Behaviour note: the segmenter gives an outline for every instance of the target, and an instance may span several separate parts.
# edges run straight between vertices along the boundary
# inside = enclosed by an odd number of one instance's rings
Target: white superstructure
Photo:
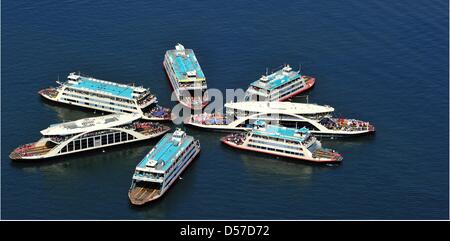
[[[290,102],[243,102],[229,103],[225,104],[226,114],[208,114],[204,113],[191,116],[185,120],[185,124],[201,128],[216,130],[249,130],[253,128],[256,122],[263,121],[272,124],[286,127],[297,128],[307,127],[314,134],[326,136],[335,135],[340,136],[364,134],[374,132],[375,128],[370,123],[352,119],[342,119],[333,117],[334,108],[326,105],[322,105]]]
[[[162,135],[170,129],[169,127],[156,123],[138,121],[141,116],[136,113],[133,114],[112,114],[99,117],[87,118],[69,122],[55,124],[41,131],[42,138],[36,142],[24,145],[17,148],[10,154],[10,158],[14,160],[27,159],[41,159],[59,156],[95,149],[153,138]]]
[[[157,105],[157,98],[151,93],[149,89],[139,86],[120,84],[113,82],[98,79],[75,73],[70,73],[65,83],[56,82],[60,85],[56,88],[49,88],[39,91],[40,95],[48,100],[106,112],[115,113],[139,113],[144,119],[151,120],[163,120],[170,119],[170,110]]]

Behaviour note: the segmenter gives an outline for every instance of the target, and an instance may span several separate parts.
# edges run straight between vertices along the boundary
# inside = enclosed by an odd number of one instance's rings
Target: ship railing
[[[137,102],[139,106],[143,106],[150,102],[154,100],[155,96],[152,94],[147,94],[149,95],[140,98]]]

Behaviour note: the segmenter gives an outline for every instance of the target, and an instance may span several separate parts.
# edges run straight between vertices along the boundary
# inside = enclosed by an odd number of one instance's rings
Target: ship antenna
[[[268,74],[268,67],[266,67],[266,77]]]

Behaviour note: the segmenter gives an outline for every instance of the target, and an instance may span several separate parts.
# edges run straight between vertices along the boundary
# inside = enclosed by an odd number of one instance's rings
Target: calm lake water
[[[2,0],[1,157],[1,215],[3,219],[447,219],[449,214],[449,143],[448,0],[417,1],[314,1],[310,0],[290,1],[140,1],[102,1],[66,0],[18,1]],[[93,116],[93,112],[46,103],[38,97],[37,91],[48,86],[54,86],[58,76],[63,80],[71,71],[82,71],[98,78],[121,82],[142,83],[156,93],[162,105],[173,106],[170,97],[171,90],[162,67],[163,53],[179,42],[194,49],[211,88],[244,88],[270,68],[286,63],[296,66],[300,63],[304,73],[317,77],[316,87],[308,93],[310,102],[332,105],[340,116],[368,120],[376,126],[377,135],[351,139],[323,140],[323,144],[339,151],[345,157],[342,165],[332,167],[306,164],[230,149],[218,142],[223,133],[215,133],[183,127],[192,135],[200,139],[203,152],[162,200],[141,208],[130,207],[127,194],[135,166],[158,140],[98,151],[36,163],[12,163],[7,155],[17,146],[40,138],[39,131],[54,123]]]

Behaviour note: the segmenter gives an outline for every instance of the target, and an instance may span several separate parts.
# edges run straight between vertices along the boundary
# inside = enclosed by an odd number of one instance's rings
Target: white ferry
[[[309,76],[301,75],[300,70],[294,71],[289,65],[285,65],[284,67],[268,75],[264,75],[259,79],[250,84],[249,88],[246,91],[245,101],[283,101],[293,97],[309,89],[314,86],[315,82],[315,78]]]
[[[244,133],[234,133],[221,138],[221,141],[227,145],[235,148],[258,152],[279,156],[319,163],[337,163],[342,161],[342,156],[334,150],[322,148],[321,142],[319,141],[311,134],[307,128],[296,129],[262,124],[264,125],[256,126],[251,130]]]
[[[141,116],[136,113],[133,114],[112,114],[99,117],[87,118],[53,125],[41,131],[42,138],[36,142],[23,145],[15,149],[10,155],[11,160],[29,160],[42,159],[59,156],[112,146],[154,138],[160,136],[170,130],[169,127],[156,123],[138,121]]]
[[[170,109],[162,107],[158,105],[156,96],[151,93],[150,90],[141,86],[134,86],[116,83],[85,76],[78,73],[70,73],[67,78],[66,82],[62,83],[58,81],[59,87],[52,87],[39,91],[39,94],[46,99],[57,102],[113,113],[136,113],[141,114],[143,119],[156,121],[163,120],[171,120]]]
[[[131,186],[128,193],[129,198],[132,204],[137,205],[141,205],[157,199],[162,196],[179,177],[185,169],[200,152],[200,142],[192,137],[187,135],[184,131],[177,129],[174,133],[166,134],[155,147],[153,147],[137,166],[134,173]]]
[[[374,133],[376,128],[368,122],[352,119],[337,118],[333,117],[334,108],[326,105],[288,102],[266,102],[252,101],[250,102],[237,102],[225,104],[225,115],[219,113],[209,114],[204,113],[192,115],[185,119],[184,123],[188,125],[200,128],[223,131],[246,130],[251,130],[256,122],[263,121],[275,125],[294,128],[298,129],[304,127],[308,128],[312,133],[322,136],[353,136]]]
[[[177,44],[174,50],[170,50],[166,51],[163,64],[173,90],[176,97],[181,104],[191,109],[203,109],[208,103],[206,78],[192,49],[185,49],[183,45]]]

